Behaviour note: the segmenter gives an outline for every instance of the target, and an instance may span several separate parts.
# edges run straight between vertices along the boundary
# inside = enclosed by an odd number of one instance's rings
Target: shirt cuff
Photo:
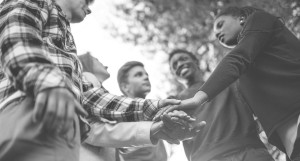
[[[139,122],[144,124],[143,125],[138,127],[140,128],[138,129],[136,135],[137,145],[140,146],[150,146],[148,145],[152,146],[153,145],[150,138],[150,133],[151,127],[153,123],[154,122]]]

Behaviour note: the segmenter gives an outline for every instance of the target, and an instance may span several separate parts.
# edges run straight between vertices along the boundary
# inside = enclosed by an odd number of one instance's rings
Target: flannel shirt
[[[68,88],[82,104],[85,109],[93,116],[106,118],[110,120],[125,121],[133,121],[148,120],[152,118],[158,109],[158,101],[154,100],[132,99],[113,95],[109,93],[103,88],[92,88],[91,84],[82,79],[82,66],[77,56],[76,48],[73,37],[70,30],[70,24],[60,7],[52,0],[3,0],[0,6],[0,45],[1,49],[0,94],[0,102],[2,102],[17,91],[21,91],[27,95],[35,97],[41,91],[52,88]]]

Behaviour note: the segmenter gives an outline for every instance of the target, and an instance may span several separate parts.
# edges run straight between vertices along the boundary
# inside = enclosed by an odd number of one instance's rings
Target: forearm
[[[200,106],[208,101],[208,96],[205,92],[201,91],[199,91],[194,95],[195,96],[189,99],[182,100],[180,106],[179,104],[177,110],[193,110]]]
[[[228,86],[237,80],[240,76],[244,74],[247,70],[255,61],[257,56],[264,53],[264,51],[272,40],[273,32],[280,29],[282,25],[274,26],[275,23],[279,21],[276,17],[271,15],[264,12],[256,12],[248,18],[240,37],[239,41],[236,47],[226,55],[213,72],[209,78],[200,89],[208,95],[209,100],[214,98],[214,97]]]
[[[118,96],[108,93],[105,89],[101,87],[102,88],[96,88],[90,89],[84,93],[83,106],[88,111],[91,116],[101,117],[105,118],[109,120],[115,120],[119,122],[126,121],[126,122],[137,121],[144,121],[151,120],[154,116],[158,110],[158,101],[154,100],[137,99],[133,99],[126,97]]]
[[[152,145],[150,138],[150,129],[153,123],[151,122],[128,122],[113,124],[96,122],[91,124],[91,130],[89,136],[86,140],[85,142],[89,144],[94,146],[111,147],[119,148],[120,147],[146,146]]]

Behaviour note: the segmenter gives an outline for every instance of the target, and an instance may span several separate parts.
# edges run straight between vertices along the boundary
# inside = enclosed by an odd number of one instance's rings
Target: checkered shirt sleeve
[[[103,117],[109,120],[124,121],[130,122],[131,121],[143,121],[152,120],[152,119],[158,110],[158,100],[141,99],[137,98],[138,99],[133,99],[126,97],[118,96],[111,94],[105,89],[102,87],[100,88],[94,88],[87,90],[89,91],[84,92],[83,107],[87,110],[90,115],[98,117]]]

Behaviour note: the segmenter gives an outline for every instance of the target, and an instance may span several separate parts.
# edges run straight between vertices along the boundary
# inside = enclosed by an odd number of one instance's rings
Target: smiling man
[[[203,120],[207,122],[206,128],[192,140],[183,141],[184,150],[189,161],[226,161],[230,160],[241,161],[273,161],[273,159],[268,152],[259,138],[256,129],[256,125],[251,112],[241,96],[237,87],[237,81],[224,90],[202,108],[198,110],[194,110],[184,111],[195,117],[198,121]],[[182,81],[187,88],[180,93],[179,92],[178,98],[184,100],[192,97],[204,83],[203,77],[203,73],[200,69],[198,60],[195,55],[185,50],[175,50],[169,54],[169,62],[171,71],[178,80]]]

